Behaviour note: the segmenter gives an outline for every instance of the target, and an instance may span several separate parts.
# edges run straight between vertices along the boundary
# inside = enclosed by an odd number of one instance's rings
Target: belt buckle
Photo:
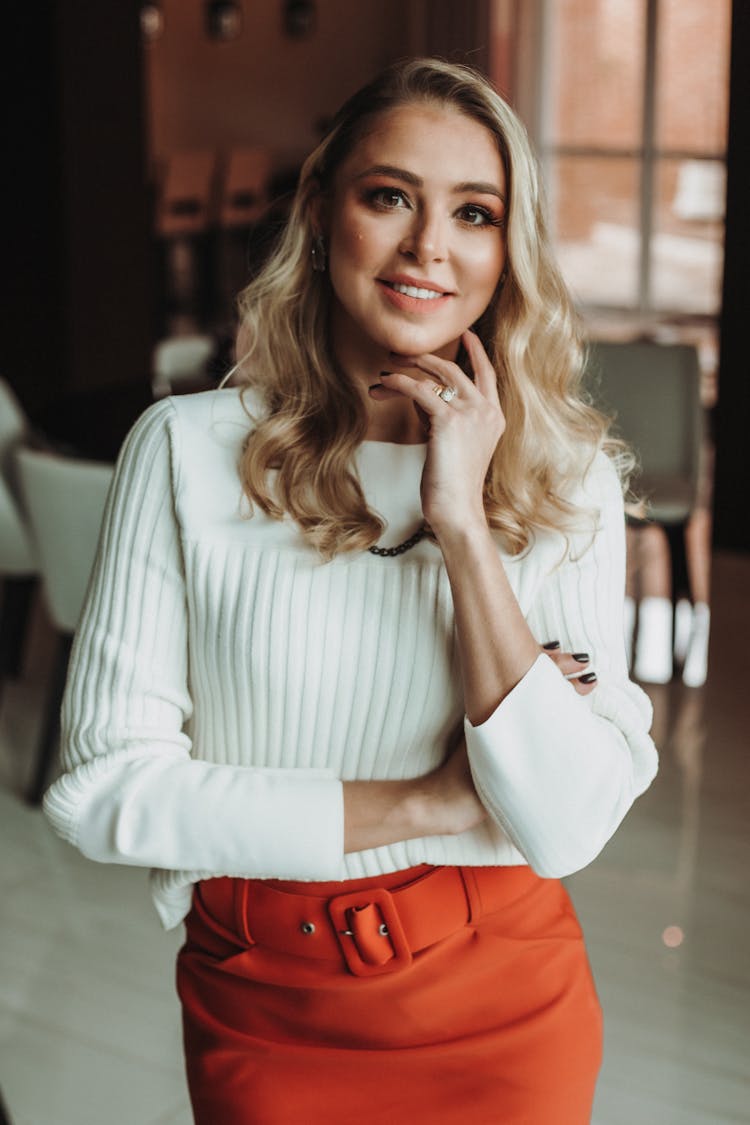
[[[328,903],[328,912],[345,961],[351,973],[360,977],[365,977],[392,973],[408,967],[412,962],[412,954],[392,896],[386,889],[376,887],[333,897]],[[388,938],[393,956],[381,964],[375,964],[364,959],[357,944],[356,935],[350,922],[351,912],[361,910],[370,906],[376,906],[382,918],[380,934]],[[382,926],[387,927],[383,933]]]

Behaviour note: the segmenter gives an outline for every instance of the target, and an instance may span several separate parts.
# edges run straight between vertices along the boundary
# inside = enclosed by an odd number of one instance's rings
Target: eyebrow
[[[398,179],[410,185],[418,188],[423,186],[424,182],[422,178],[407,170],[396,166],[379,164],[369,167],[355,177],[361,179],[371,175],[382,175]],[[490,182],[476,181],[466,181],[455,185],[451,190],[455,193],[473,193],[493,195],[503,202],[506,202],[506,198],[496,185]]]

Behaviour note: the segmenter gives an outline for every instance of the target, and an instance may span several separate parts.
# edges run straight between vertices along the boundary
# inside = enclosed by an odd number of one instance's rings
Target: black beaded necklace
[[[374,555],[381,557],[394,557],[402,554],[418,544],[426,536],[426,528],[423,523],[415,533],[402,543],[396,546],[388,548],[383,548],[375,546],[368,547],[368,551]]]

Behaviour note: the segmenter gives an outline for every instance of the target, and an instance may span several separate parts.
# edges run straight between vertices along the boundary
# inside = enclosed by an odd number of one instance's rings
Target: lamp
[[[238,38],[242,29],[242,10],[240,5],[232,0],[208,0],[205,7],[206,29],[210,39],[220,41],[230,41]]]
[[[315,29],[316,10],[314,0],[285,0],[283,12],[283,25],[285,34],[294,39],[302,39],[309,38]]]
[[[142,4],[140,11],[140,22],[142,34],[144,38],[147,42],[152,42],[158,39],[162,35],[164,28],[164,14],[161,5],[155,0]]]

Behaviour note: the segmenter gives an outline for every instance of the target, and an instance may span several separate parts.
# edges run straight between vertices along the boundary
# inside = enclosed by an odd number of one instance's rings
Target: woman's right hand
[[[465,738],[462,734],[442,765],[432,772],[426,780],[430,797],[429,805],[434,822],[434,831],[429,834],[456,835],[474,828],[484,820],[487,813],[478,796],[472,778]]]

